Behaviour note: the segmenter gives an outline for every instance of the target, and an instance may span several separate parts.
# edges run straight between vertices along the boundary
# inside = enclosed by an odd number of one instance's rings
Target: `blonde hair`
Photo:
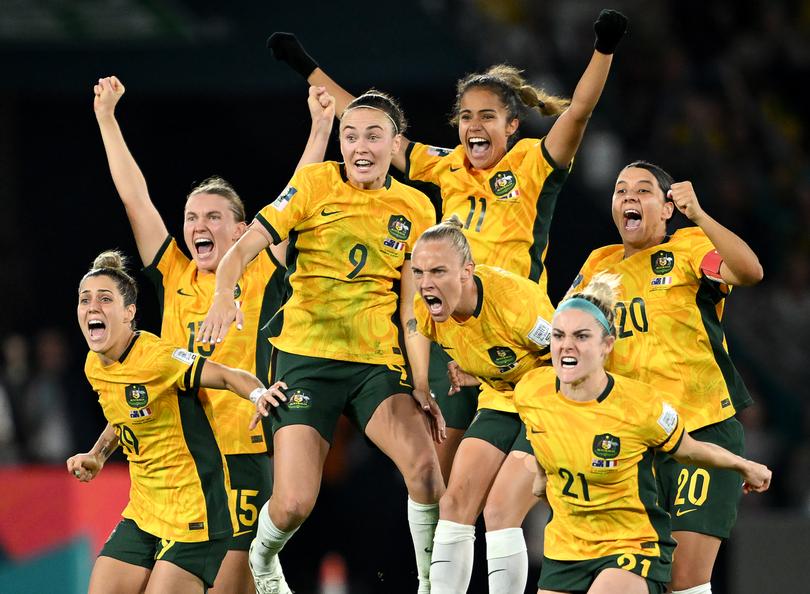
[[[610,327],[603,333],[606,335],[616,336],[616,332],[614,320],[615,316],[614,309],[617,302],[617,298],[618,288],[621,283],[621,276],[616,274],[606,273],[598,273],[591,280],[585,288],[578,292],[566,295],[560,303],[558,307],[563,305],[566,301],[577,298],[585,300],[594,305],[604,316]]]
[[[418,239],[414,248],[421,242],[428,241],[448,241],[458,255],[463,265],[474,262],[472,257],[471,250],[469,243],[462,231],[463,227],[463,223],[457,215],[453,214],[451,217],[427,229]]]
[[[458,81],[456,100],[451,121],[452,125],[458,125],[462,96],[472,88],[484,88],[490,90],[498,96],[507,110],[507,119],[510,121],[516,118],[520,118],[521,112],[528,108],[537,112],[544,116],[553,116],[561,114],[570,104],[570,99],[549,94],[544,90],[530,84],[522,75],[523,71],[507,64],[498,64],[491,67],[484,72],[471,74]]]
[[[215,175],[208,178],[196,185],[189,193],[186,198],[186,204],[191,197],[200,194],[211,194],[218,195],[226,199],[229,204],[229,208],[233,215],[236,222],[238,223],[246,221],[246,210],[243,202],[232,185],[223,178]]]

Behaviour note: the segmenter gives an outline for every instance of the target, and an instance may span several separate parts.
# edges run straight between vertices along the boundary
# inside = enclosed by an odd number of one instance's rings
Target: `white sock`
[[[407,516],[415,552],[417,571],[419,583],[418,594],[430,594],[431,590],[429,576],[434,535],[439,517],[439,503],[428,504],[415,503],[409,496],[407,504]]]
[[[430,567],[430,582],[432,594],[465,594],[468,588],[473,567],[475,530],[474,525],[465,525],[445,520],[439,520],[435,531],[432,560]]]
[[[673,591],[672,594],[711,594],[711,586],[710,582],[703,584],[684,590]]]
[[[526,542],[521,528],[506,528],[485,533],[487,549],[489,594],[523,594],[528,579],[528,559]]]
[[[269,501],[261,508],[257,533],[250,551],[250,560],[253,567],[258,574],[271,573],[273,560],[287,542],[298,529],[287,532],[282,531],[274,525],[268,511]]]

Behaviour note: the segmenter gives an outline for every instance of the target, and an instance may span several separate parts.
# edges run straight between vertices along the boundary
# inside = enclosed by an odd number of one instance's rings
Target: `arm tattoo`
[[[417,333],[417,324],[416,319],[412,318],[406,322],[406,326],[407,330],[409,336],[413,335]]]

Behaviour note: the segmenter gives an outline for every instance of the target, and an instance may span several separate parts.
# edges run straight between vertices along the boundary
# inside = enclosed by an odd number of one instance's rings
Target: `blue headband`
[[[609,334],[611,334],[610,325],[606,317],[598,307],[586,299],[579,297],[573,297],[562,302],[556,309],[555,314],[568,309],[577,309],[589,313],[604,327],[605,331]]]

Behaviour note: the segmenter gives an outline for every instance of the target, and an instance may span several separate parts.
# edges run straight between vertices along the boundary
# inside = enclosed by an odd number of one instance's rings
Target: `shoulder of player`
[[[402,183],[392,177],[389,192],[393,195],[400,196],[405,200],[408,205],[412,206],[414,211],[428,213],[432,218],[434,215],[434,208],[428,197],[424,193],[417,189]]]
[[[591,275],[605,268],[622,261],[624,249],[622,244],[611,244],[593,250],[587,257],[585,261],[580,268],[580,272],[575,283],[582,281],[583,275],[588,280]]]
[[[516,293],[525,293],[532,294],[536,291],[542,293],[542,289],[539,284],[514,273],[498,267],[489,265],[482,264],[475,267],[475,272],[480,278],[485,290],[485,300],[490,299],[501,301],[508,299]]]
[[[530,370],[523,375],[519,381],[515,389],[515,400],[518,405],[527,404],[529,398],[545,397],[556,392],[556,375],[552,366],[542,366]]]
[[[672,249],[690,249],[693,245],[707,242],[711,242],[703,230],[700,227],[694,226],[692,227],[687,227],[676,230],[670,237],[669,241],[661,245],[660,249],[667,251],[667,246],[671,246]]]

